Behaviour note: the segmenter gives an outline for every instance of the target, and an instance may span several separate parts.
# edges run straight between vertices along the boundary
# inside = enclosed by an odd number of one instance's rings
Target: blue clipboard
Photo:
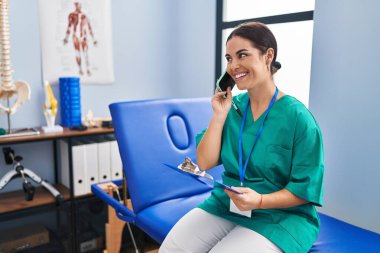
[[[193,173],[182,170],[177,167],[164,163],[162,163],[166,166],[182,174],[193,177],[199,181],[212,187],[221,187],[228,190],[233,192],[237,194],[242,194],[242,193],[223,183],[207,177]]]
[[[218,181],[215,181],[214,179],[214,184],[218,186],[223,187],[223,188],[233,192],[237,194],[242,194],[242,192],[240,192],[235,189],[234,189],[231,187],[227,185],[225,185],[225,184]]]

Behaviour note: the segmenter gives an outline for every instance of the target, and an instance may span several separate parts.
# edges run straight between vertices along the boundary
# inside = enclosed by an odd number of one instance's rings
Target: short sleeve
[[[204,135],[207,129],[207,128],[197,134],[195,138],[196,140],[196,147],[198,146]]]
[[[287,191],[288,190],[297,196],[318,206],[322,206],[323,202],[323,194],[324,160],[322,135],[318,125],[309,111],[299,114],[297,119],[294,140],[291,172],[290,176],[290,180],[286,187]]]

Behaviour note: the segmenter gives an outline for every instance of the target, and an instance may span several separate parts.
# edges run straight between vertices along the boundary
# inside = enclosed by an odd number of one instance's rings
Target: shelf
[[[1,221],[12,222],[20,217],[28,216],[34,213],[42,214],[42,212],[51,211],[56,211],[56,226],[55,230],[61,230],[60,225],[63,220],[68,226],[67,231],[62,232],[62,238],[57,238],[59,243],[62,243],[65,247],[67,252],[79,252],[79,246],[81,241],[77,238],[81,235],[80,228],[82,221],[77,219],[79,207],[79,203],[94,196],[91,194],[87,194],[75,197],[65,185],[59,184],[54,186],[63,196],[65,201],[60,206],[56,206],[56,200],[47,190],[42,187],[36,187],[33,201],[25,201],[24,194],[22,187],[22,183],[20,183],[20,190],[16,191],[0,193],[0,227],[2,226]],[[63,132],[55,133],[45,133],[39,128],[35,128],[41,132],[37,135],[13,136],[1,136],[0,141],[0,146],[27,143],[49,141],[53,144],[54,160],[54,167],[56,182],[58,181],[59,166],[58,165],[60,156],[59,151],[60,147],[58,141],[61,140],[67,141],[68,147],[71,148],[74,142],[95,137],[102,136],[100,139],[108,140],[114,133],[114,128],[90,128],[84,131],[72,130],[64,127]],[[68,159],[69,179],[73,175],[72,166],[72,156],[68,155]],[[35,249],[39,252],[46,250],[44,249]],[[65,214],[64,218],[61,217],[61,212]],[[46,252],[56,252],[54,249]],[[97,217],[95,221],[100,222]],[[90,220],[95,220],[92,216]],[[104,235],[104,231],[101,233]]]
[[[68,128],[64,128],[63,132],[53,133],[45,133],[40,129],[42,128],[35,128],[40,131],[40,134],[36,135],[25,136],[13,137],[2,137],[0,140],[0,145],[7,144],[19,143],[24,142],[29,142],[49,140],[59,139],[73,137],[80,137],[92,135],[105,134],[110,134],[114,132],[114,128],[88,128],[87,130],[81,131],[75,130],[71,130]]]
[[[24,198],[24,194],[23,190],[9,192],[0,194],[0,214],[1,214],[13,211],[18,211],[24,209],[55,203],[55,198],[45,189],[41,187],[36,187],[36,191],[34,195],[34,199],[31,201],[26,201]],[[63,196],[65,200],[68,200],[70,196],[70,193],[68,188],[58,183],[55,187]]]

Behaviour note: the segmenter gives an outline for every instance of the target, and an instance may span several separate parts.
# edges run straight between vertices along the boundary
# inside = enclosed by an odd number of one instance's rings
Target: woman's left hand
[[[231,191],[227,189],[224,189],[225,192],[230,198],[234,203],[239,210],[244,211],[258,209],[260,208],[261,194],[258,193],[250,188],[244,187],[233,187],[233,189],[234,189],[242,193],[243,194],[238,194]]]

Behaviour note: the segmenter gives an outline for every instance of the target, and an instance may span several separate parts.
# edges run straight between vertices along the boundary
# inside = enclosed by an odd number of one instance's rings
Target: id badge
[[[231,212],[251,218],[251,215],[252,211],[251,210],[243,211],[239,210],[232,200],[230,198],[230,212]]]

